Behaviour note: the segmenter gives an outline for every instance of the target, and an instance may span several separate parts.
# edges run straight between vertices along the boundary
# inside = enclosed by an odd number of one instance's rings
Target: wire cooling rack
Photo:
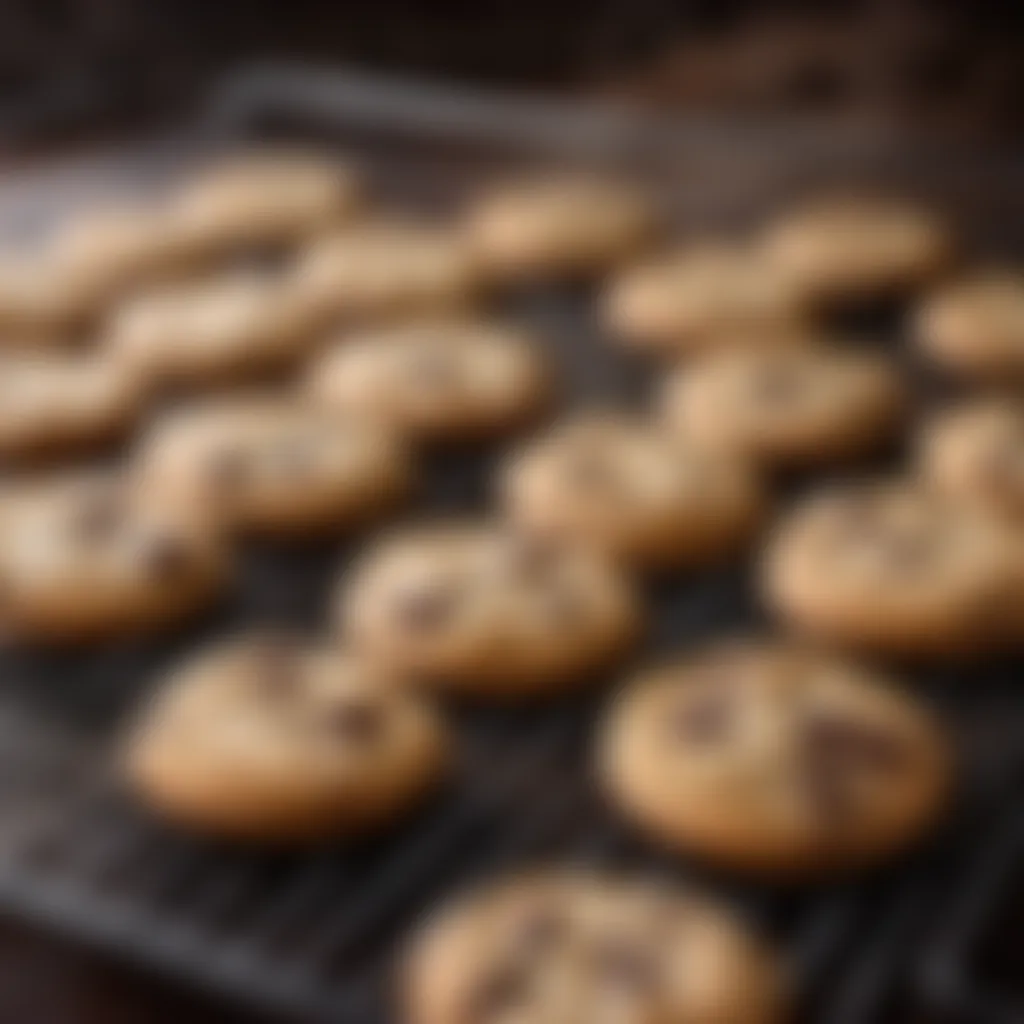
[[[388,1020],[388,979],[396,946],[422,911],[470,880],[540,860],[576,860],[701,879],[760,922],[791,961],[805,1019],[823,1024],[874,1024],[927,1012],[964,1024],[1008,1024],[1024,1020],[1023,964],[1014,961],[1024,903],[1019,867],[1024,857],[1024,714],[1019,696],[1020,662],[944,671],[921,679],[922,689],[950,715],[968,765],[961,810],[940,838],[880,873],[833,886],[794,891],[738,884],[657,854],[617,824],[590,786],[588,739],[608,686],[549,705],[512,710],[456,709],[460,769],[452,787],[383,837],[304,853],[261,852],[183,835],[152,820],[121,793],[109,760],[110,737],[164,666],[198,639],[240,624],[270,621],[313,628],[352,544],[253,548],[244,552],[239,587],[218,614],[195,631],[156,643],[76,654],[5,652],[0,664],[0,907],[261,1008],[299,1018],[375,1024]],[[75,204],[94,191],[150,186],[210,149],[284,130],[364,164],[388,198],[416,206],[443,207],[480,179],[519,160],[627,160],[673,189],[685,225],[726,224],[823,174],[867,174],[941,194],[968,233],[992,250],[1024,252],[1010,209],[1018,169],[873,152],[864,167],[865,148],[838,139],[822,153],[797,131],[784,147],[755,131],[723,132],[708,124],[679,126],[352,76],[300,73],[285,68],[237,76],[215,96],[204,123],[150,144],[108,153],[7,188],[0,195],[0,228]],[[506,313],[535,324],[548,341],[572,401],[634,400],[648,389],[650,371],[629,362],[602,338],[586,292],[537,287],[510,298]],[[651,649],[665,651],[758,621],[744,564],[651,586]],[[425,506],[434,512],[483,508],[495,452],[427,456]],[[895,322],[887,315],[870,323],[874,334],[892,340]]]

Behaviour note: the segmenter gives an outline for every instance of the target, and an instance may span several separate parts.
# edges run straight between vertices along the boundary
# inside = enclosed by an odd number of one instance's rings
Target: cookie
[[[784,520],[767,549],[762,584],[768,605],[791,626],[822,641],[889,654],[925,657],[987,650],[1001,642],[1020,640],[1024,614],[1024,568],[1021,539],[986,515],[961,503],[943,500],[930,489],[910,482],[843,485],[809,498]]]
[[[322,232],[349,217],[360,204],[362,185],[353,169],[315,155],[298,152],[272,151],[244,153],[223,159],[203,169],[181,187],[172,207],[179,232],[188,239],[194,254],[230,251],[249,245],[291,241]]]
[[[819,198],[786,213],[767,227],[761,240],[764,258],[812,304],[819,306],[898,296],[929,282],[950,264],[954,247],[948,227],[932,213],[914,204],[894,199],[850,195]]]
[[[391,536],[372,548],[342,582],[335,615],[343,633],[357,649],[426,685],[484,697],[542,696],[581,684],[622,655],[638,635],[640,611],[631,585],[606,562],[585,549],[527,538],[500,523],[432,524]]]
[[[311,326],[275,275],[235,271],[200,281],[157,287],[125,301],[113,314],[107,328],[106,339],[115,356],[159,391],[209,387],[264,377],[294,365],[306,352],[311,340]]]
[[[288,637],[257,634],[207,650],[176,670],[133,725],[123,746],[126,777],[142,802],[160,816],[189,829],[218,836],[273,843],[299,842],[362,832],[387,825],[440,782],[448,756],[447,734],[438,715],[387,673],[346,651],[306,648]]]
[[[229,564],[222,544],[207,522],[188,508],[166,498],[157,501],[134,481],[98,471],[10,485],[0,493],[0,619],[5,635],[22,641],[79,642],[116,638],[166,627],[210,604],[225,584]]]
[[[965,378],[998,381],[1007,377],[1024,379],[1024,273],[1017,269],[996,268],[979,271],[939,288],[924,299],[915,317],[914,336],[920,351],[940,368]]]
[[[643,422],[622,415],[589,413],[566,421],[509,459],[500,487],[509,516],[526,531],[542,537],[574,539],[627,564],[653,570],[698,566],[732,555],[748,541],[764,517],[767,500],[757,478],[743,460],[709,455],[688,442],[674,439]]]
[[[602,299],[602,316],[615,339],[632,350],[678,357],[705,348],[774,348],[806,343],[810,330],[803,322],[804,310],[799,293],[748,245],[722,242],[690,245],[627,269],[610,283]]]
[[[489,279],[501,281],[528,278],[588,276],[602,271],[643,249],[657,232],[657,214],[651,201],[639,190],[624,183],[590,177],[558,175],[499,186],[478,198],[466,212],[465,231]]]
[[[106,297],[103,289],[98,289],[88,268],[70,263],[49,250],[27,254],[3,253],[0,257],[0,330],[5,335],[0,343],[3,348],[32,347],[44,344],[64,347],[75,343],[101,308]]]
[[[892,439],[909,401],[896,366],[880,354],[830,347],[801,346],[769,351],[752,349],[712,353],[674,374],[667,382],[662,395],[663,415],[670,430],[714,452],[747,458],[770,467],[808,466],[866,454]]]
[[[275,398],[252,397],[221,400],[171,414],[152,429],[138,456],[144,480],[154,494],[165,494],[196,505],[228,529],[248,534],[273,535],[345,530],[366,522],[394,507],[410,490],[412,470],[405,448],[391,432],[372,422]]]
[[[974,504],[1016,525],[1024,525],[1024,403],[1007,398],[981,400],[938,416],[923,429],[919,442],[919,459],[923,476],[952,499]]]
[[[431,224],[391,219],[367,221],[339,230],[310,245],[301,255],[291,281],[291,293],[297,303],[315,320],[326,327],[459,308],[474,301],[480,289],[480,276],[467,244],[452,230]]]
[[[785,979],[780,965],[758,939],[725,908],[693,891],[624,876],[574,873],[564,869],[499,882],[462,897],[429,920],[408,951],[402,981],[403,1020],[410,1024],[505,1024],[567,1024],[571,1022],[637,1024],[775,1024],[789,1018]]]
[[[160,199],[115,205],[108,203],[71,215],[65,223],[56,229],[53,244],[57,258],[89,279],[97,303],[108,300],[129,286],[151,277],[180,269],[190,257],[190,248],[180,226]]]
[[[432,319],[344,333],[335,345],[313,363],[308,376],[308,390],[315,403],[346,414],[371,417],[412,438],[427,441],[471,440],[507,432],[535,418],[548,405],[553,389],[550,368],[538,345],[525,329],[475,320]]]
[[[102,355],[85,354],[0,352],[0,462],[20,462],[38,457],[76,452],[123,436],[135,422],[141,410],[144,394],[141,381],[121,364]]]
[[[919,839],[936,821],[950,794],[951,758],[944,732],[923,707],[870,671],[835,658],[776,642],[723,644],[646,675],[624,690],[607,720],[600,745],[600,766],[604,783],[617,807],[652,837],[674,849],[696,853],[711,863],[749,872],[793,877],[818,876],[879,862]]]

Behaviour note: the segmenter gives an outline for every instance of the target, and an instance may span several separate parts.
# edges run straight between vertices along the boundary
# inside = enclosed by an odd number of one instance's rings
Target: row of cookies
[[[0,321],[6,333],[5,343],[70,340],[99,318],[107,319],[122,297],[170,281],[129,316],[203,324],[207,310],[237,307],[239,318],[256,300],[230,297],[231,281],[245,270],[259,275],[275,300],[260,307],[264,315],[280,304],[290,322],[314,323],[340,315],[349,319],[378,314],[390,315],[415,306],[467,303],[484,288],[526,276],[561,276],[591,272],[635,252],[654,234],[658,218],[649,200],[632,188],[583,175],[534,180],[485,192],[454,220],[442,223],[390,213],[364,201],[367,189],[352,168],[314,155],[291,152],[258,152],[216,161],[164,192],[115,205],[109,202],[8,240],[0,267]],[[196,275],[223,275],[228,295],[192,289]]]

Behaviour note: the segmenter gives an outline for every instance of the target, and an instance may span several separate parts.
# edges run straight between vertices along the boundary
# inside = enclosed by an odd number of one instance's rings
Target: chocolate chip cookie
[[[641,618],[637,599],[627,580],[596,554],[572,545],[538,540],[501,524],[449,523],[411,529],[379,542],[341,583],[336,618],[354,648],[428,685],[486,697],[542,696],[580,684],[620,657],[637,637]]]
[[[326,327],[464,307],[478,296],[481,276],[467,244],[453,230],[437,225],[407,220],[367,220],[330,234],[310,245],[300,257],[290,282],[293,299],[306,314]]]
[[[901,655],[927,657],[943,654],[985,651],[1000,643],[1020,641],[1024,612],[1024,567],[1020,537],[981,511],[942,497],[923,485],[897,482],[838,486],[809,498],[785,519],[769,545],[763,568],[763,591],[770,607],[792,626],[819,639],[844,646]]]
[[[1009,377],[1024,380],[1024,271],[1010,268],[994,268],[978,271],[937,289],[923,300],[915,319],[915,335],[920,351],[940,368],[965,378],[997,381]]]
[[[611,282],[602,300],[604,319],[615,338],[630,349],[677,357],[706,348],[775,348],[804,343],[811,332],[803,320],[805,311],[798,291],[751,247],[742,243],[716,242],[691,245],[627,269]]]
[[[950,264],[954,249],[950,230],[934,213],[916,204],[891,198],[849,195],[820,197],[785,213],[767,227],[762,239],[763,255],[808,301],[818,306],[897,296],[927,283]]]
[[[563,870],[503,881],[463,897],[431,919],[410,950],[403,981],[403,1020],[411,1024],[504,1024],[567,1024],[571,1022],[635,1024],[774,1024],[788,1018],[786,988],[781,967],[757,938],[722,906],[691,891],[615,875],[581,874]]]
[[[309,648],[286,636],[256,634],[205,651],[177,669],[133,725],[125,741],[124,772],[142,802],[159,815],[189,829],[220,836],[272,843],[308,841],[383,827],[439,783],[448,758],[447,734],[438,715],[387,673],[346,651]]]
[[[710,454],[684,440],[676,439],[646,423],[620,414],[594,412],[569,419],[509,459],[501,481],[502,496],[510,517],[526,531],[541,537],[575,539],[628,564],[654,570],[697,566],[732,555],[749,540],[762,520],[768,502],[755,474],[743,460]]]
[[[144,396],[142,382],[119,363],[103,356],[60,353],[0,353],[0,461],[12,463],[77,452],[114,439],[128,431],[140,413]]]
[[[145,481],[154,493],[189,501],[232,531],[259,535],[301,534],[311,531],[341,531],[369,521],[394,507],[410,490],[412,468],[405,447],[391,431],[371,421],[274,398],[249,397],[217,401],[175,413],[156,425],[144,443],[139,457]]]
[[[558,174],[495,187],[472,203],[466,215],[466,234],[489,279],[503,281],[527,278],[562,278],[592,275],[628,258],[650,242],[658,227],[656,210],[650,200],[638,189],[624,183],[591,177]]]
[[[323,231],[349,217],[359,205],[362,188],[355,170],[316,155],[297,151],[255,151],[224,158],[200,170],[180,188],[172,209],[179,230],[196,254],[235,250],[244,245],[297,240]]]
[[[744,350],[708,354],[695,365],[679,370],[668,380],[663,395],[663,410],[669,429],[715,452],[749,458],[770,467],[784,468],[822,464],[869,453],[892,438],[908,403],[903,383],[894,365],[881,355],[848,349],[804,346],[768,351]]]
[[[234,271],[195,282],[161,286],[130,298],[114,312],[106,334],[114,355],[159,390],[199,389],[266,376],[293,365],[306,352],[311,339],[311,326],[277,277],[248,271]]]
[[[921,837],[942,812],[951,788],[950,752],[942,730],[924,708],[871,672],[844,661],[777,642],[735,642],[710,649],[646,675],[624,690],[609,716],[600,744],[600,773],[616,806],[650,836],[671,847],[696,853],[713,863],[755,873],[795,877],[816,876],[880,861]]]
[[[61,643],[107,639],[165,627],[209,605],[223,587],[229,567],[226,551],[207,521],[184,504],[168,499],[155,500],[144,485],[109,473],[90,472],[8,485],[0,495],[0,618],[5,634],[19,640]]]
[[[951,498],[976,505],[1012,523],[1024,524],[1024,402],[1006,398],[980,400],[937,416],[923,430],[918,443],[922,475]]]
[[[343,333],[335,345],[313,362],[308,374],[308,391],[316,404],[348,414],[372,418],[411,438],[426,441],[460,441],[490,437],[522,426],[546,408],[554,389],[551,370],[539,346],[527,330],[497,323],[460,319],[432,319]]]

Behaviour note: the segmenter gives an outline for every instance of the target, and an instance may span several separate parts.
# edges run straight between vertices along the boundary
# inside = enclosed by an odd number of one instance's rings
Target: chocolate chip
[[[374,740],[380,735],[385,721],[382,708],[378,704],[349,702],[330,709],[328,720],[331,732],[343,740],[363,743]]]
[[[152,539],[145,548],[143,557],[146,568],[153,577],[162,581],[172,580],[180,577],[187,571],[191,562],[191,553],[186,545],[180,538],[172,536],[161,536]]]
[[[273,452],[274,463],[278,469],[290,476],[302,476],[308,474],[312,468],[315,440],[307,436],[296,436],[282,440],[275,448]]]
[[[586,617],[586,605],[578,593],[565,587],[559,587],[552,590],[547,596],[544,603],[544,607],[551,625],[557,628],[576,628]]]
[[[528,990],[528,978],[526,972],[519,965],[505,965],[494,970],[482,980],[476,991],[468,999],[468,1011],[463,1019],[463,1024],[482,1024],[521,1005],[525,1001]]]
[[[894,569],[903,574],[916,573],[929,564],[935,555],[935,546],[931,533],[920,531],[915,533],[903,532],[880,536],[881,546],[880,551],[883,556]]]
[[[685,702],[671,720],[672,735],[688,742],[703,743],[721,740],[728,732],[734,717],[734,706],[732,694],[724,686],[716,688],[694,700]]]
[[[638,993],[649,992],[658,983],[658,972],[656,963],[650,952],[637,944],[621,938],[607,939],[595,949],[593,955],[593,966],[602,984],[625,992]]]
[[[395,603],[396,615],[402,625],[408,629],[418,631],[430,631],[441,627],[453,614],[456,601],[455,591],[435,588],[410,592],[400,596]]]
[[[804,725],[804,741],[813,760],[819,764],[826,762],[839,765],[862,766],[888,771],[901,769],[908,761],[909,751],[904,739],[875,725],[857,721],[847,716],[831,715],[818,715],[810,718]]]
[[[852,796],[846,774],[828,763],[816,763],[812,760],[805,764],[802,781],[803,791],[816,818],[830,824],[837,824],[849,819],[853,811]]]

